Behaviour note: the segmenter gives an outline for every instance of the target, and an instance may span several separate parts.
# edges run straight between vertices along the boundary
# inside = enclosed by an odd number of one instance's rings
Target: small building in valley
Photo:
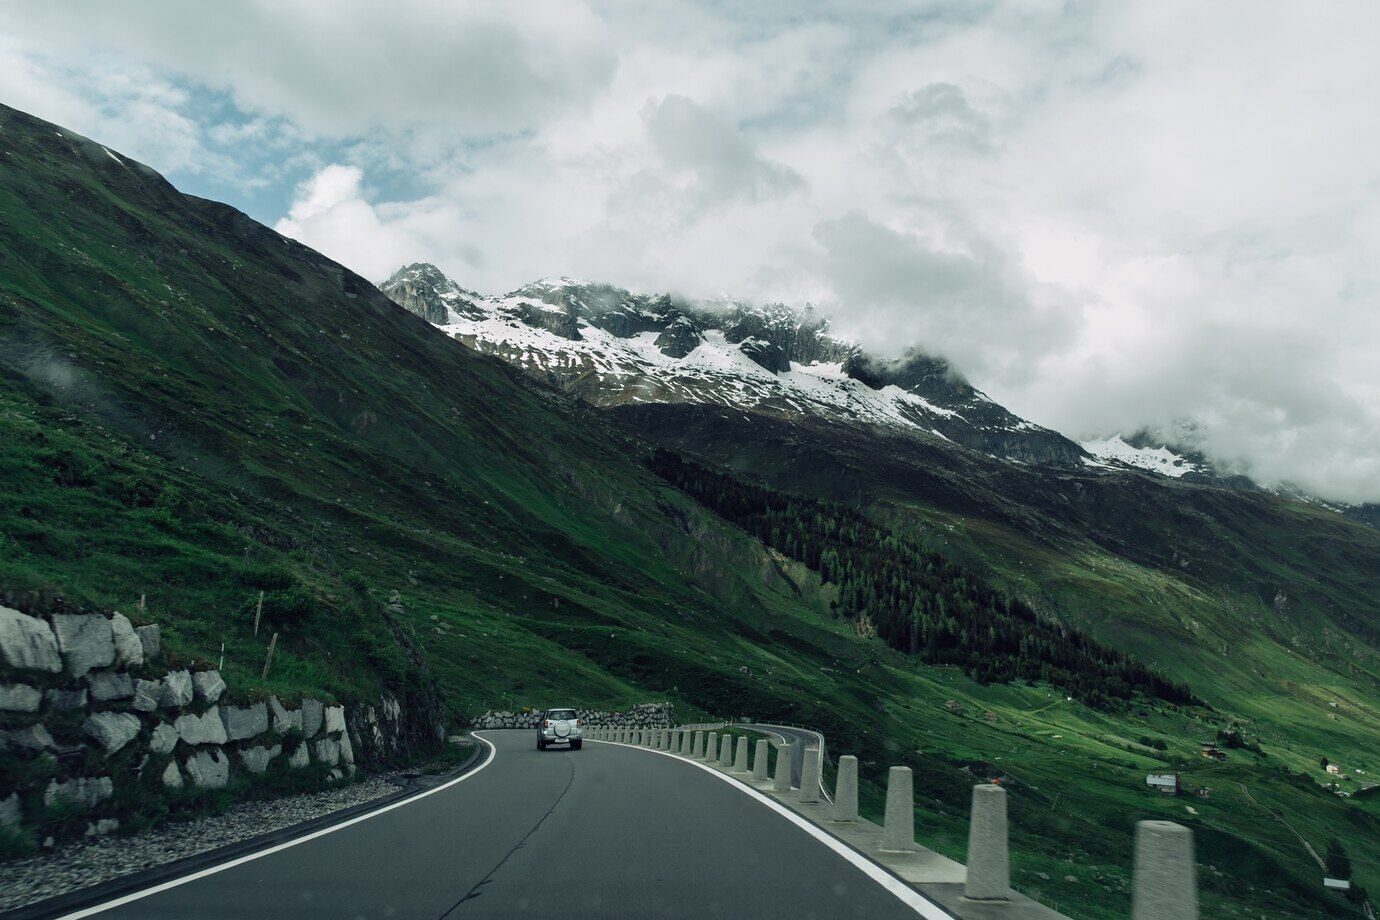
[[[1178,795],[1180,791],[1180,778],[1178,773],[1171,773],[1155,774],[1147,774],[1146,785],[1164,795]]]

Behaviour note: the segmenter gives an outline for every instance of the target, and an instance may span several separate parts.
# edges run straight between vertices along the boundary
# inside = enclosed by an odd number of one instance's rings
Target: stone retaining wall
[[[0,808],[0,824],[12,828],[63,827],[70,833],[105,834],[118,828],[119,801],[152,791],[225,788],[234,776],[262,777],[271,770],[316,769],[325,781],[340,780],[354,774],[357,753],[382,760],[406,738],[404,708],[391,696],[374,706],[346,708],[307,698],[293,706],[277,699],[232,704],[224,681],[216,670],[192,670],[163,665],[158,625],[135,626],[120,613],[61,612],[32,615],[0,605]],[[124,787],[144,788],[123,796]],[[425,730],[439,733],[439,723]]]
[[[577,717],[584,723],[595,726],[638,728],[662,728],[674,725],[674,705],[669,703],[650,703],[636,705],[625,712],[576,708]],[[541,714],[538,710],[517,711],[490,711],[474,719],[473,724],[475,729],[530,728],[535,729]]]

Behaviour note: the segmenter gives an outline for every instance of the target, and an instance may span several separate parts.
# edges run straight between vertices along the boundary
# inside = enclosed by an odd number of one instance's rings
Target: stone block
[[[255,737],[268,730],[267,705],[263,702],[243,707],[226,706],[221,708],[221,718],[223,722],[227,739],[231,741],[242,740]]]
[[[213,707],[203,714],[183,714],[175,720],[174,726],[178,735],[182,741],[190,745],[210,744],[221,745],[229,740],[223,720],[223,714],[218,707]]]
[[[146,662],[153,661],[161,656],[161,634],[159,625],[136,626],[135,632],[141,644],[143,657]]]
[[[93,614],[56,614],[53,618],[53,625],[64,664],[68,673],[75,677],[81,677],[94,668],[110,667],[115,661],[115,649],[110,621],[105,617]]]
[[[345,731],[345,711],[343,706],[333,706],[325,708],[325,731],[329,734],[333,734]]]
[[[293,768],[299,768],[306,767],[310,761],[309,751],[307,742],[304,741],[299,743],[295,750],[289,756],[288,765]]]
[[[0,710],[12,712],[32,713],[37,712],[41,703],[43,696],[39,690],[26,684],[6,684],[0,686]]]
[[[184,784],[181,772],[175,760],[170,760],[162,773],[161,780],[166,787],[177,789],[181,789]]]
[[[243,749],[239,753],[242,762],[248,771],[255,774],[264,774],[271,760],[280,755],[282,750],[281,745],[275,744],[271,748],[258,745]]]
[[[340,746],[339,742],[326,738],[315,742],[314,748],[315,760],[321,763],[332,766],[338,763],[340,758]]]
[[[171,724],[164,722],[155,727],[152,733],[150,743],[150,751],[157,754],[170,754],[175,748],[180,737],[178,730]]]
[[[50,709],[60,711],[84,710],[88,701],[88,691],[85,687],[74,689],[61,689],[55,688],[44,691],[44,698],[47,705]]]
[[[355,762],[355,756],[352,742],[348,731],[343,731],[340,736],[340,741],[341,761],[345,764],[353,766]]]
[[[3,734],[9,745],[32,752],[39,752],[56,749],[56,744],[45,726],[41,722]]]
[[[194,697],[193,683],[190,672],[184,669],[167,673],[162,681],[162,689],[160,697],[160,706],[167,708],[180,708],[191,703]]]
[[[126,669],[144,664],[144,653],[143,646],[136,631],[128,618],[117,612],[112,615],[110,622],[115,651],[115,664],[117,668]]]
[[[197,752],[185,762],[184,767],[189,782],[199,788],[223,788],[228,784],[230,768],[229,760],[221,748],[204,749]]]
[[[54,779],[50,781],[44,792],[44,805],[50,808],[60,802],[66,802],[88,808],[93,808],[102,801],[110,798],[113,793],[113,784],[110,776],[74,778],[60,783]]]
[[[56,636],[49,624],[44,620],[29,616],[11,608],[0,606],[0,661],[13,668],[55,673],[63,669]]]
[[[195,698],[199,702],[207,705],[216,703],[226,690],[226,684],[217,670],[195,672],[192,677]]]
[[[114,712],[99,712],[88,717],[83,725],[86,733],[102,746],[107,756],[118,751],[137,736],[141,727],[138,717],[130,713]]]
[[[274,731],[279,735],[293,731],[303,732],[303,714],[301,709],[289,710],[275,697],[271,697],[269,701],[269,710],[272,717]]]
[[[5,799],[0,801],[0,827],[16,828],[20,825],[22,818],[22,809],[18,793],[12,793]]]
[[[158,708],[162,692],[162,682],[158,680],[135,679],[133,690],[132,708],[141,712],[153,712]]]
[[[91,673],[88,678],[91,697],[97,702],[104,702],[112,700],[129,698],[133,696],[133,681],[128,673],[117,671],[100,671]]]
[[[304,736],[310,738],[316,735],[320,730],[322,725],[324,712],[323,705],[320,701],[312,699],[304,699],[301,707]]]

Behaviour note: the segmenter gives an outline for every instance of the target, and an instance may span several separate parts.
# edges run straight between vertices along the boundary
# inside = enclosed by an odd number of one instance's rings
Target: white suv
[[[544,750],[551,744],[568,744],[571,750],[579,750],[582,746],[582,728],[575,710],[566,708],[555,708],[544,711],[538,724],[537,737],[537,750]]]

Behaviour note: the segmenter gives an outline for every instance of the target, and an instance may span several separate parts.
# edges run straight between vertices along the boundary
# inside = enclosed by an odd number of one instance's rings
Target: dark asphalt
[[[101,918],[166,918],[506,918],[536,915],[579,918],[681,917],[814,918],[914,918],[913,910],[820,842],[732,784],[679,759],[643,750],[592,742],[579,751],[536,751],[533,732],[482,732],[498,749],[491,764],[455,785],[334,832],[100,913]]]

